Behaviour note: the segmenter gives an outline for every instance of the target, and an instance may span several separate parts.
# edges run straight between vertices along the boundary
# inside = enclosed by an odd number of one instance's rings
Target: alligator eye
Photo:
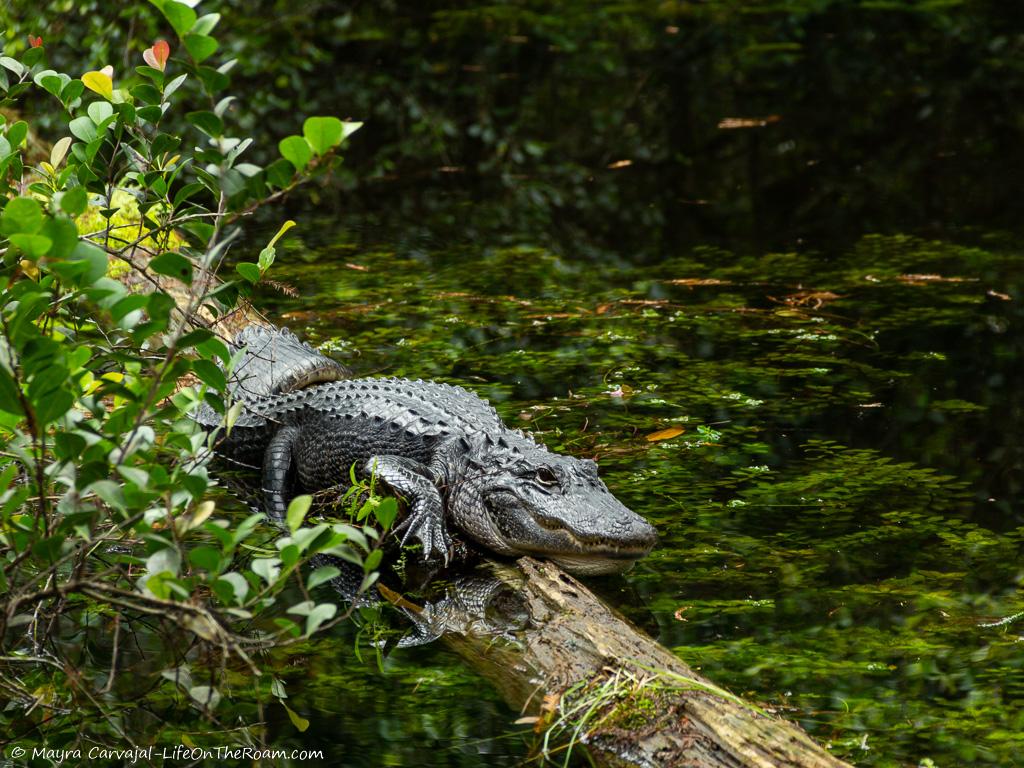
[[[554,485],[558,483],[558,479],[553,471],[546,467],[542,467],[536,471],[535,476],[536,480],[543,485]]]

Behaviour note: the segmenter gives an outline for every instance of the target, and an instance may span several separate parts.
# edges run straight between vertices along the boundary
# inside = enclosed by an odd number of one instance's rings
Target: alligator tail
[[[232,353],[244,348],[246,352],[229,379],[229,389],[233,397],[250,403],[263,397],[299,390],[314,384],[348,378],[350,374],[344,366],[312,348],[309,344],[302,341],[286,328],[249,325],[236,336],[232,344]]]

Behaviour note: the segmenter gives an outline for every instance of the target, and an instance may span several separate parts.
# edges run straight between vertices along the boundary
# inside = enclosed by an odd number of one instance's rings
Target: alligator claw
[[[409,514],[392,531],[397,535],[403,532],[401,543],[404,547],[410,539],[418,540],[423,545],[423,558],[428,559],[437,551],[443,552],[445,567],[449,561],[448,549],[453,545],[444,526],[444,505],[435,484],[435,478],[428,468],[421,463],[399,456],[380,455],[369,458],[364,467],[365,472],[380,479],[394,491],[405,498],[409,504]]]
[[[423,559],[429,559],[433,553],[441,551],[445,567],[449,564],[453,543],[446,531],[442,522],[428,512],[422,511],[418,513],[412,513],[400,524],[393,529],[397,536],[404,528],[405,532],[401,539],[401,546],[406,546],[410,539],[418,540],[423,546]]]

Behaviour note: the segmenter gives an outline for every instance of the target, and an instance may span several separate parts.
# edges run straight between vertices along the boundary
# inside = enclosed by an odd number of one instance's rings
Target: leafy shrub
[[[47,68],[45,41],[34,37],[0,57],[0,258],[0,695],[14,703],[0,714],[0,731],[24,742],[45,722],[47,739],[67,739],[95,719],[110,733],[124,736],[108,694],[122,668],[117,637],[140,633],[181,645],[181,633],[192,636],[194,649],[242,664],[258,675],[254,651],[308,636],[339,618],[334,603],[315,601],[313,589],[339,574],[331,564],[303,573],[312,557],[329,553],[364,567],[363,590],[374,581],[381,540],[370,520],[391,524],[394,504],[370,503],[371,516],[344,523],[305,523],[310,498],[298,497],[288,512],[288,534],[267,536],[259,513],[232,521],[211,500],[206,460],[220,432],[199,431],[188,415],[205,400],[223,414],[226,429],[241,410],[223,394],[232,359],[223,337],[230,318],[244,311],[244,299],[274,263],[276,242],[293,223],[288,222],[255,261],[238,261],[233,281],[217,279],[243,216],[334,169],[342,141],[360,126],[330,117],[309,117],[302,134],[280,142],[281,157],[265,166],[245,161],[252,139],[234,135],[228,110],[231,60],[215,66],[217,13],[200,17],[186,4],[166,0],[156,3],[176,35],[176,42],[155,41],[132,71],[94,70],[77,77]],[[91,681],[77,672],[81,643],[64,642],[100,620],[115,627],[109,677]],[[30,127],[15,111],[43,98],[62,129],[43,161],[31,162]],[[222,698],[214,680],[193,684],[181,654],[171,654],[177,660],[164,676],[209,717]],[[207,107],[189,110],[183,84],[197,83]],[[179,137],[162,127],[181,112],[192,134]],[[284,704],[283,686],[269,689]]]

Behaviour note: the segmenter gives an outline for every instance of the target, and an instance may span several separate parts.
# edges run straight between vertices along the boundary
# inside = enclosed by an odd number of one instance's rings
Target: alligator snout
[[[538,507],[529,508],[528,513],[537,527],[550,536],[548,541],[555,540],[560,546],[551,548],[566,553],[628,559],[636,559],[647,555],[658,541],[657,530],[645,519],[618,502],[611,494],[606,494],[598,504],[584,502],[559,505],[557,509]]]
[[[632,523],[630,532],[626,538],[632,539],[638,547],[644,550],[644,554],[649,553],[657,543],[658,539],[658,534],[656,529],[652,524],[642,517],[634,513],[635,520]]]

